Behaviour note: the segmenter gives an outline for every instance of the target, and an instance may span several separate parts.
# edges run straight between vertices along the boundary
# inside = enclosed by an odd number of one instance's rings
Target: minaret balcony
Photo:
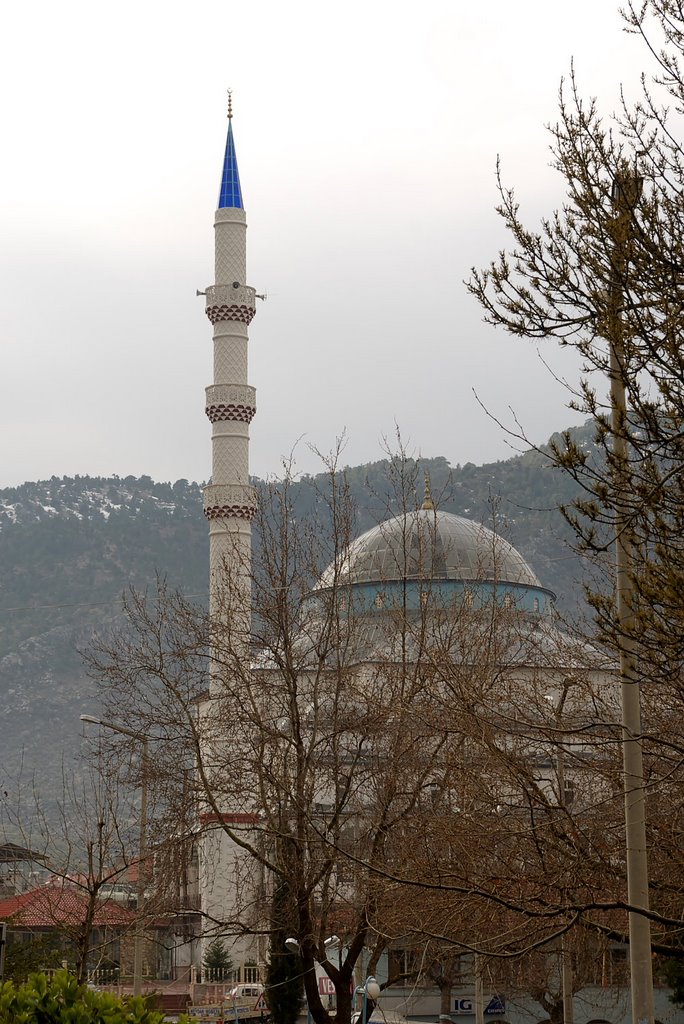
[[[256,293],[254,288],[235,282],[228,285],[214,285],[206,288],[206,314],[213,325],[218,322],[231,320],[249,324],[256,313]]]
[[[233,518],[251,521],[256,511],[257,503],[256,489],[250,485],[228,484],[209,484],[203,488],[204,500],[204,513],[208,520]]]
[[[220,385],[212,385],[206,388],[206,399],[205,412],[211,422],[230,421],[250,423],[256,412],[256,390],[248,385],[222,384]]]

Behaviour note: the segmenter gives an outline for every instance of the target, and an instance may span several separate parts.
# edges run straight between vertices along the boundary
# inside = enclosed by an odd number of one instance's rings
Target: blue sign
[[[494,995],[486,1006],[484,1011],[485,1015],[505,1014],[505,998],[502,996]]]

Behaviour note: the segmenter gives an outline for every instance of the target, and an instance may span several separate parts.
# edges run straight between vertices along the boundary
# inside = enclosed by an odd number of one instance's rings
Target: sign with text
[[[334,984],[327,974],[324,975],[318,974],[318,988],[320,996],[334,996],[336,992]],[[350,983],[350,992],[354,993],[354,987],[353,983]]]
[[[495,1015],[505,1013],[505,1001],[504,997],[497,995],[493,995],[485,1005],[484,1012],[485,1015]],[[474,1001],[474,997],[456,998],[453,1013],[460,1015],[473,1015],[475,1012]]]

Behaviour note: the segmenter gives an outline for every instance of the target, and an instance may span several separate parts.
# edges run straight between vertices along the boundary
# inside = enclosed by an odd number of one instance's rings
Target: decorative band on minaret
[[[204,490],[204,512],[210,524],[211,591],[214,602],[222,574],[232,569],[239,573],[248,572],[251,546],[251,520],[256,510],[256,494],[249,481],[249,425],[256,411],[256,392],[248,383],[248,327],[256,312],[256,291],[246,284],[246,219],[242,197],[232,127],[232,107],[229,100],[228,129],[219,200],[215,216],[215,283],[206,289],[206,313],[213,326],[214,363],[213,382],[206,390],[205,411],[212,425],[212,481]]]

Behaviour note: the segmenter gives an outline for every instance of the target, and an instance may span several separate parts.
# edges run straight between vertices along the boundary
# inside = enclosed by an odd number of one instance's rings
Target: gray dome
[[[384,522],[361,535],[349,546],[341,574],[341,581],[356,583],[399,580],[446,579],[469,581],[492,581],[542,588],[539,580],[515,548],[500,536],[478,523],[449,513],[427,509],[420,509]],[[332,585],[334,578],[334,565],[324,572],[315,590],[322,590]]]

